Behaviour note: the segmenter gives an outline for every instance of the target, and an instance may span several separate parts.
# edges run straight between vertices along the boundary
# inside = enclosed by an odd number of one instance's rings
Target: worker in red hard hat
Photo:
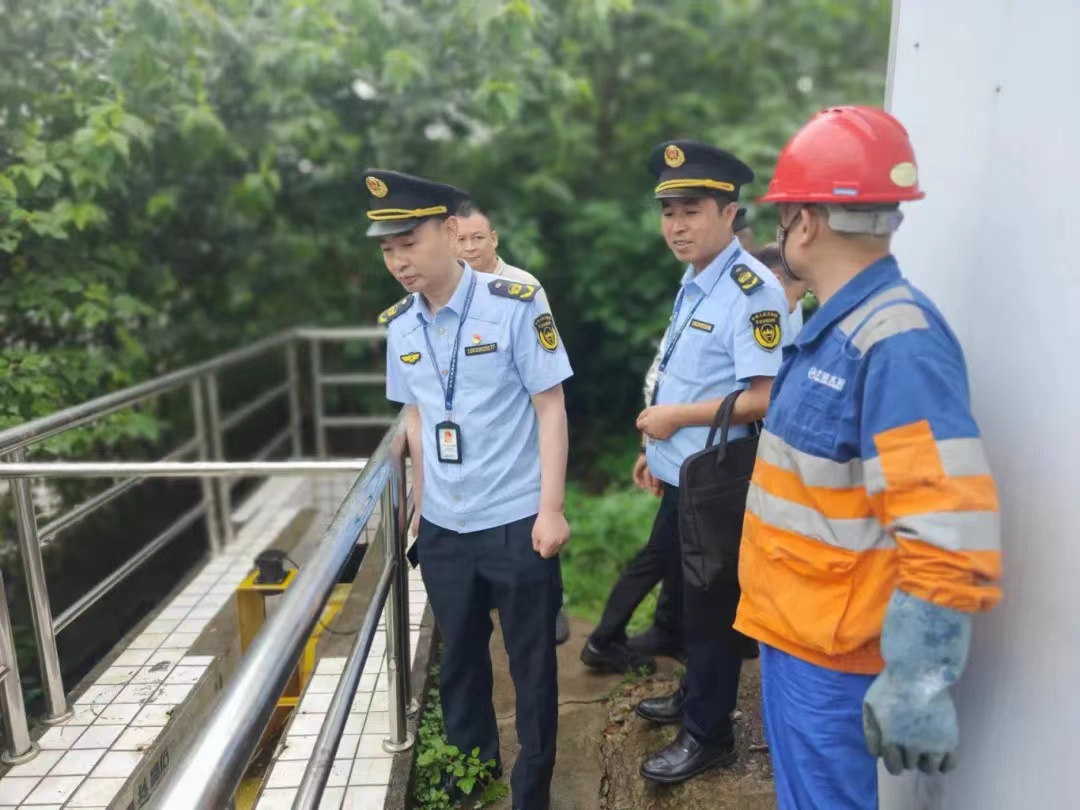
[[[917,768],[926,773],[947,772],[955,763],[959,735],[956,711],[948,690],[962,674],[970,645],[972,614],[991,608],[1000,598],[999,516],[996,488],[970,408],[966,367],[959,343],[934,303],[904,279],[890,250],[890,236],[902,221],[898,204],[922,198],[914,154],[905,129],[884,110],[842,106],[817,113],[784,147],[764,201],[779,204],[778,244],[784,273],[809,283],[822,305],[788,349],[776,380],[748,497],[740,555],[741,598],[735,628],[761,642],[763,710],[780,810],[873,810],[878,807],[877,757],[891,773]]]

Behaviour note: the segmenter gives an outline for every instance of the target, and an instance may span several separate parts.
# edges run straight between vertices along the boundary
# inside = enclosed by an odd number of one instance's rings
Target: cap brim
[[[702,187],[691,187],[689,188],[674,188],[655,193],[655,199],[686,199],[703,198],[712,196],[712,190]]]
[[[373,221],[365,233],[367,237],[376,238],[397,235],[411,231],[417,228],[425,220],[414,218],[409,219]]]

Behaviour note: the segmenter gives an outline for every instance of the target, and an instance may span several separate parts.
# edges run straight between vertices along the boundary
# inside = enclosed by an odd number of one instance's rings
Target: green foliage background
[[[639,402],[639,380],[666,320],[678,269],[660,240],[645,158],[655,142],[687,135],[723,144],[745,158],[759,174],[746,199],[763,191],[778,148],[811,111],[831,103],[880,102],[888,33],[888,0],[338,0],[5,0],[0,40],[0,426],[40,415],[290,324],[365,324],[399,293],[362,234],[363,168],[374,165],[432,175],[465,186],[495,215],[509,258],[542,277],[578,374],[568,390],[578,467],[587,467],[615,436],[625,436]],[[156,437],[153,413],[131,411],[75,435],[54,449]],[[768,211],[752,210],[761,237],[771,230]]]

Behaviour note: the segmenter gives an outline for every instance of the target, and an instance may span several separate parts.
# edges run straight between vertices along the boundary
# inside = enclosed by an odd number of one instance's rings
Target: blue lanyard
[[[458,360],[462,333],[467,315],[470,309],[476,285],[476,275],[472,274],[462,310],[459,316],[459,322],[449,366],[447,377],[444,383],[433,345],[430,339],[428,329],[429,325],[425,319],[423,323],[424,335],[428,350],[430,359],[437,378],[444,392],[445,408],[448,420],[452,419]]]
[[[709,289],[696,301],[683,322],[677,326],[677,331],[669,336],[666,349],[658,368],[659,372],[663,373],[674,352],[679,339],[691,321],[698,307],[712,292],[718,282],[729,270],[742,252],[738,247],[727,261]],[[676,325],[683,301],[686,288],[684,284],[677,297],[672,317],[672,323],[669,329]]]

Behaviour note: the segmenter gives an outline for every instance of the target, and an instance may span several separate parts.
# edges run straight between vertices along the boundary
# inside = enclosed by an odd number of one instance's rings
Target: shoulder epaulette
[[[496,279],[489,283],[488,288],[491,294],[498,296],[525,302],[532,301],[541,288],[537,285],[507,281],[503,279]]]
[[[412,305],[414,300],[414,296],[408,295],[384,311],[378,316],[377,323],[384,326],[409,309]]]
[[[765,284],[763,280],[752,270],[746,264],[736,264],[730,272],[730,276],[744,294],[750,295]]]

